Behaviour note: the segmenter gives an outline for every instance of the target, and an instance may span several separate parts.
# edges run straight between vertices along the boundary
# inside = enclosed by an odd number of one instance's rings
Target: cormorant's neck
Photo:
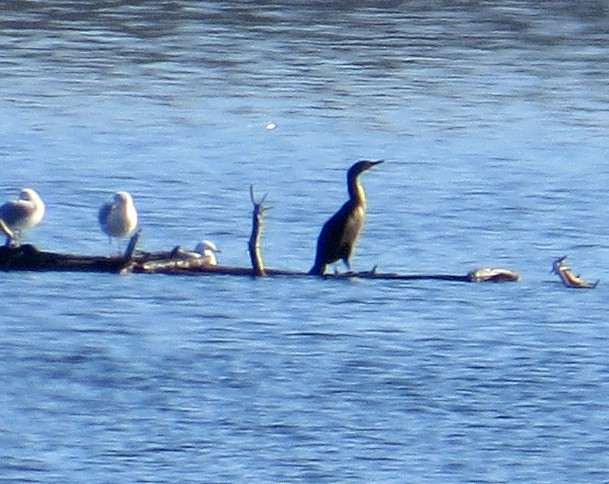
[[[363,187],[359,181],[359,173],[355,175],[348,177],[348,189],[350,200],[361,206],[365,208],[366,204],[365,194],[363,188]]]

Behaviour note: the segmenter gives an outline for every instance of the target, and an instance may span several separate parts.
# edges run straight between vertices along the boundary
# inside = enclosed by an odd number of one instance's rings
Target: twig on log
[[[138,230],[130,239],[124,254],[122,257],[123,262],[122,266],[119,271],[122,274],[132,272],[135,264],[134,257],[134,253],[141,234],[141,230]]]
[[[252,220],[252,230],[248,245],[252,265],[255,276],[260,277],[266,276],[264,266],[260,252],[260,246],[259,241],[262,228],[263,215],[265,210],[264,201],[266,200],[267,194],[264,195],[260,201],[256,201],[252,184],[250,187],[250,196],[253,206],[254,206]]]
[[[597,287],[601,280],[598,280],[592,283],[585,281],[579,276],[574,275],[570,268],[566,266],[565,261],[568,256],[564,256],[554,261],[553,266],[553,272],[559,276],[562,282],[566,287],[575,288],[580,288],[593,289]]]
[[[124,260],[122,256],[118,257],[86,256],[40,251],[32,245],[28,244],[17,246],[4,246],[0,247],[0,269],[4,271],[24,270],[31,271],[73,271],[102,272],[119,273],[124,266]]]
[[[125,260],[129,261],[133,260],[133,256],[138,242],[141,234],[141,230],[138,230],[131,238],[129,242],[125,251],[124,258]]]
[[[14,234],[2,219],[0,219],[0,229],[4,234],[7,238],[5,245],[7,246],[12,245],[13,242],[15,237]]]

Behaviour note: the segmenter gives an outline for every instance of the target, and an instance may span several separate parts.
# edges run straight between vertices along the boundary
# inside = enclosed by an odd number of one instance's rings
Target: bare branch
[[[7,246],[12,244],[14,240],[15,236],[14,234],[2,219],[0,219],[0,229],[4,234],[7,238],[6,244]]]
[[[262,203],[266,200],[266,193],[259,202],[256,201],[253,186],[250,184],[250,198],[254,207],[252,217],[252,230],[248,245],[252,265],[255,276],[262,277],[266,275],[260,251],[260,244],[259,242],[262,229],[263,215],[265,208]]]

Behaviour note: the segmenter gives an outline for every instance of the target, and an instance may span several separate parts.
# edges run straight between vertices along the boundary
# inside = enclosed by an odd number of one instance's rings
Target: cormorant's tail
[[[316,262],[313,266],[308,273],[310,275],[316,275],[320,276],[324,273],[326,265],[322,263],[321,264],[316,261]]]

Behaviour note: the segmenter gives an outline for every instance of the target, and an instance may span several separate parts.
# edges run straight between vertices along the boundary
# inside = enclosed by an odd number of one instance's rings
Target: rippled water
[[[609,14],[604,2],[316,2],[115,2],[4,2],[0,26],[0,188],[6,199],[24,185],[37,189],[48,205],[46,219],[27,238],[42,249],[92,254],[113,253],[96,223],[97,208],[116,190],[130,190],[140,211],[143,250],[166,249],[210,238],[221,247],[223,264],[248,265],[246,246],[250,228],[249,185],[268,197],[263,252],[267,266],[308,270],[320,225],[345,200],[344,169],[362,157],[388,160],[364,176],[369,205],[368,222],[353,260],[354,268],[406,272],[463,273],[482,265],[508,267],[523,274],[519,283],[494,285],[423,281],[333,281],[129,275],[5,273],[0,280],[0,407],[0,482],[516,482],[604,482],[609,480],[609,370],[606,290],[565,290],[549,272],[553,258],[569,253],[574,269],[588,279],[609,280],[607,198]]]

